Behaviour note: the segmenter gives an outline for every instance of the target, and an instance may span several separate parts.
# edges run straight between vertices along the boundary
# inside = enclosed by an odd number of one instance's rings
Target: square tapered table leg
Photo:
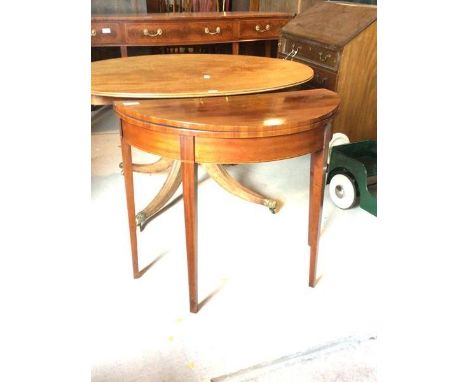
[[[308,236],[309,240],[310,250],[309,281],[309,286],[314,287],[316,283],[317,258],[321,226],[321,221],[327,164],[329,142],[331,138],[331,126],[329,123],[325,128],[323,146],[321,150],[311,153],[310,176],[309,207],[309,232]]]
[[[125,180],[126,197],[128,216],[132,257],[133,277],[138,279],[140,276],[138,260],[136,228],[135,213],[134,188],[133,181],[132,156],[131,151],[131,146],[126,142],[125,138],[121,137],[121,145],[123,165],[124,180]]]
[[[197,172],[198,166],[195,160],[195,140],[193,136],[188,136],[182,135],[180,138],[180,146],[182,166],[182,178],[186,236],[187,259],[188,271],[190,306],[191,313],[197,313],[198,309],[198,283],[197,245],[197,190],[198,186],[197,179]]]

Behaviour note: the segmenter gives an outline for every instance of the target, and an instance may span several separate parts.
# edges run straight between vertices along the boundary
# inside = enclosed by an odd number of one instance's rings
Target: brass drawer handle
[[[209,28],[207,27],[205,27],[205,34],[216,35],[216,34],[220,34],[221,33],[221,29],[218,25],[218,28],[217,26],[215,32],[210,32]]]
[[[91,30],[91,35],[92,37],[96,36],[96,30],[94,29]]]
[[[323,54],[323,52],[319,52],[319,55],[320,61],[325,62],[330,58],[331,58],[331,54],[328,54],[324,56],[322,56]]]
[[[292,50],[286,55],[287,56],[282,59],[287,60],[290,58],[291,62],[292,61],[294,57],[295,57],[298,52],[299,48],[295,49],[294,48],[294,44],[292,48]]]
[[[268,23],[265,28],[266,29],[262,29],[260,25],[256,25],[255,30],[258,32],[262,33],[270,30],[270,26]]]
[[[155,33],[150,32],[148,29],[144,29],[143,31],[143,35],[145,36],[152,37],[157,37],[162,35],[163,33],[162,29],[160,28],[158,28]]]

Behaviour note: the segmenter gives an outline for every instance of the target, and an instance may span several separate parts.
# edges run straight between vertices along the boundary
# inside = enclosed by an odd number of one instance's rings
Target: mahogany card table
[[[95,105],[111,104],[115,101],[137,99],[163,99],[203,97],[220,97],[236,95],[270,92],[293,87],[310,80],[314,74],[313,69],[300,63],[274,58],[234,55],[206,54],[170,54],[164,55],[137,56],[98,61],[91,63],[91,103]],[[136,217],[137,223],[141,230],[157,212],[161,210],[174,194],[181,183],[181,166],[179,158],[163,157],[159,161],[148,165],[134,164],[132,170],[142,172],[155,172],[169,169],[166,180],[160,191]],[[251,202],[266,206],[274,213],[279,207],[277,201],[259,194],[245,187],[230,175],[221,164],[212,161],[202,164],[207,174],[226,190],[239,197]],[[167,107],[173,109],[182,105],[176,103],[167,103]],[[221,102],[219,107],[224,108],[226,103]]]
[[[121,120],[121,143],[134,277],[138,277],[139,272],[137,244],[131,146],[181,163],[184,207],[189,288],[190,312],[198,312],[197,247],[197,164],[225,164],[267,162],[311,154],[308,237],[310,248],[309,286],[314,286],[316,281],[316,268],[328,146],[331,136],[331,122],[338,108],[339,98],[336,93],[325,89],[208,98],[126,101],[114,102],[114,108]]]

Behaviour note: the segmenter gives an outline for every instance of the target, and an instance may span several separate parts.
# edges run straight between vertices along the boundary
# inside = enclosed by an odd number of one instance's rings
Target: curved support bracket
[[[181,162],[175,159],[172,163],[171,168],[166,180],[158,194],[154,198],[145,208],[136,215],[136,223],[142,231],[147,221],[161,209],[164,207],[164,206],[174,194],[178,188],[181,183],[182,178],[181,175]]]
[[[172,165],[173,161],[173,160],[165,158],[160,158],[159,160],[153,163],[145,164],[132,164],[132,168],[134,172],[143,173],[148,173],[161,172],[166,170]],[[120,163],[119,166],[122,170],[123,166],[123,163]]]
[[[211,178],[223,188],[230,193],[247,201],[268,207],[272,213],[278,212],[278,201],[276,200],[267,198],[247,188],[241,184],[228,173],[222,165],[214,164],[202,164],[201,165]]]

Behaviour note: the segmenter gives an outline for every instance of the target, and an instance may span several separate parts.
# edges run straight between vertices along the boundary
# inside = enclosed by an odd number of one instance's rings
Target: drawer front
[[[214,21],[198,22],[194,22],[186,23],[186,35],[184,40],[188,42],[205,43],[225,41],[234,41],[233,22],[229,21],[220,21],[212,20]]]
[[[338,69],[339,61],[339,52],[328,49],[318,44],[306,43],[292,40],[282,37],[279,44],[279,51],[287,55],[305,59],[319,65],[327,67],[331,69]]]
[[[163,44],[170,44],[205,43],[224,41],[229,41],[233,39],[233,27],[232,22],[210,22],[186,22],[174,23],[176,22],[166,23],[163,22],[159,23],[129,23],[125,25],[126,33],[126,42],[129,44],[140,44],[144,45]]]
[[[314,75],[313,79],[306,83],[305,86],[307,88],[325,88],[331,90],[336,91],[337,81],[337,73],[318,66],[308,61],[303,60],[297,57],[292,58],[292,61],[300,62],[310,67],[314,70]],[[277,57],[285,59],[288,55],[280,52]]]
[[[153,22],[153,23],[129,23],[125,24],[126,44],[137,44],[148,45],[169,43],[172,41],[181,40],[184,36],[184,31],[180,24],[176,23]]]
[[[278,38],[280,33],[281,28],[286,24],[288,20],[284,19],[275,20],[263,19],[258,19],[254,20],[240,20],[240,39],[271,39]]]
[[[120,44],[123,42],[123,36],[120,25],[117,23],[93,22],[91,26],[91,45]]]
[[[325,88],[331,90],[336,90],[337,81],[337,77],[336,73],[327,70],[316,66],[310,65],[314,71],[314,76],[311,82],[314,88]]]

